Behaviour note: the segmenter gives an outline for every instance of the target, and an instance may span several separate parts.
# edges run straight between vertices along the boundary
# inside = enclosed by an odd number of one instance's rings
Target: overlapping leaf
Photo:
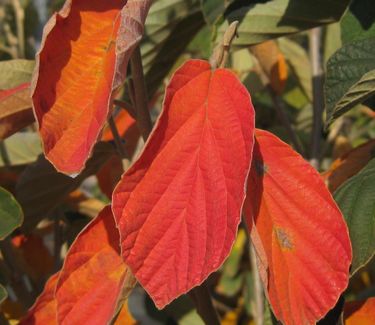
[[[352,108],[356,105],[364,101],[375,93],[375,37],[367,39],[353,42],[346,45],[336,52],[329,60],[327,64],[327,70],[325,86],[325,91],[327,115],[327,125],[335,119]]]
[[[347,229],[344,220],[331,195],[316,171],[286,144],[270,133],[257,129],[253,161],[248,183],[248,190],[244,210],[254,245],[258,253],[261,276],[270,302],[276,317],[286,325],[313,324],[327,313],[335,304],[348,283],[351,248]]]
[[[332,193],[348,179],[356,174],[373,158],[375,158],[375,140],[371,140],[363,144],[352,150],[343,156],[335,160],[332,164],[329,170],[322,175],[326,182],[329,188]]]
[[[250,166],[253,138],[254,113],[249,95],[246,90],[232,73],[224,69],[211,71],[208,62],[199,60],[192,60],[185,63],[174,75],[167,89],[162,114],[141,156],[123,176],[113,195],[113,211],[120,233],[123,258],[130,267],[138,280],[151,296],[158,308],[162,308],[174,299],[202,282],[208,275],[219,267],[228,255],[236,235],[244,193],[244,182]]]
[[[142,40],[141,44],[142,60],[144,68],[148,92],[151,98],[160,86],[180,55],[181,55],[195,35],[205,24],[200,5],[200,0],[155,0],[150,9],[145,25],[145,36]]]
[[[334,196],[342,211],[348,225],[353,249],[353,261],[351,271],[352,275],[361,267],[367,263],[375,253],[375,202],[374,198],[375,190],[375,157],[359,173],[348,180],[336,191]]]
[[[1,187],[0,188],[0,240],[4,239],[7,236],[12,233],[12,231],[21,225],[23,221],[23,214],[22,210],[20,206],[11,193],[10,193]]]
[[[250,3],[246,6],[241,6],[234,3],[233,7],[229,6],[226,12],[226,20],[219,28],[219,36],[224,33],[227,28],[229,23],[236,20],[240,22],[238,29],[238,38],[234,39],[233,45],[239,47],[246,47],[270,39],[312,28],[321,25],[331,23],[340,19],[349,3],[349,0],[344,0],[340,1],[334,0],[274,0],[256,4]]]
[[[34,304],[30,309],[25,317],[20,321],[20,325],[31,325],[40,324],[57,325],[56,310],[56,301],[54,295],[56,284],[60,273],[57,273],[52,276],[48,280],[43,291]]]
[[[57,169],[65,173],[77,173],[82,169],[98,137],[108,115],[113,91],[118,88],[125,79],[126,67],[132,51],[139,41],[143,32],[143,25],[151,1],[125,0],[111,0],[107,1],[95,0],[76,1],[67,0],[62,10],[51,18],[45,28],[42,44],[42,49],[37,57],[37,64],[32,86],[34,111],[37,118],[46,156],[54,165]]]
[[[23,128],[34,122],[34,117],[31,106],[31,101],[30,94],[29,83],[25,83],[13,88],[5,90],[0,90],[0,140],[8,137]]]
[[[42,152],[42,149],[39,136],[36,132],[20,132],[15,134],[4,140],[3,144],[7,152],[7,157],[0,157],[0,167],[3,167],[7,165],[11,166],[15,166],[24,165],[35,162],[35,161]]]
[[[15,88],[21,84],[31,82],[32,73],[35,63],[34,61],[19,59],[15,60],[11,60],[5,61],[0,62],[0,90]]]
[[[375,322],[375,298],[373,297],[363,301],[355,301],[346,303],[344,309],[344,313],[345,325],[373,325]]]
[[[344,44],[357,40],[364,39],[375,36],[375,8],[373,4],[372,0],[352,0],[351,3],[350,8],[345,15],[341,21],[341,38]]]
[[[110,207],[106,206],[99,214],[78,236],[68,252],[56,286],[57,317],[59,324],[106,324],[110,322],[119,306],[120,300],[126,298],[135,283],[128,267],[124,264],[120,254],[119,236]]]
[[[99,142],[95,147],[93,155],[89,160],[86,167],[82,173],[74,179],[70,177],[57,172],[51,164],[41,155],[36,162],[28,166],[21,175],[16,188],[16,196],[24,210],[25,216],[24,228],[29,230],[37,224],[42,219],[48,217],[49,213],[65,199],[68,194],[79,186],[87,177],[96,173],[106,161],[115,154],[115,147],[109,143]]]

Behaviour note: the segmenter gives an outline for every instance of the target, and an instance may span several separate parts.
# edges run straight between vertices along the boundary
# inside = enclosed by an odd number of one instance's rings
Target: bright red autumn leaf
[[[31,106],[30,87],[30,83],[25,83],[11,89],[0,90],[0,139],[4,139],[17,132],[21,129],[29,125],[35,121]]]
[[[120,301],[130,290],[123,291],[125,285],[129,290],[135,285],[129,269],[124,263],[120,255],[119,236],[110,207],[106,206],[99,214],[78,236],[72,245],[67,255],[57,283],[55,296],[57,303],[57,317],[59,324],[82,324],[99,325],[109,323],[113,317]]]
[[[325,185],[319,175],[312,166],[286,144],[269,132],[256,129],[256,140],[252,165],[248,181],[247,197],[244,207],[246,219],[259,259],[259,268],[266,292],[276,317],[286,325],[314,324],[326,314],[336,303],[340,295],[347,286],[351,259],[351,246],[347,228],[342,215]]]
[[[56,302],[54,298],[54,293],[59,273],[57,273],[52,276],[48,280],[43,291],[34,304],[30,309],[25,317],[20,321],[19,325],[38,325],[40,324],[57,325],[56,310]]]
[[[208,62],[200,60],[190,60],[176,71],[166,91],[163,111],[140,157],[124,175],[113,193],[113,210],[121,239],[122,254],[126,264],[131,268],[137,279],[151,296],[158,308],[162,308],[177,297],[203,282],[209,274],[218,269],[229,253],[235,239],[245,193],[245,182],[250,166],[253,143],[254,121],[254,112],[250,97],[246,89],[231,71],[223,69],[212,71]]]
[[[375,324],[375,298],[373,297],[363,301],[355,301],[346,303],[344,307],[344,313],[345,325],[371,325]]]
[[[143,31],[143,26],[151,1],[125,0],[83,0],[79,1],[67,0],[61,11],[53,16],[46,25],[42,42],[42,48],[36,58],[36,68],[33,79],[32,88],[32,96],[34,109],[37,119],[46,157],[59,171],[69,174],[81,171],[103,127],[110,110],[113,92],[121,85],[125,78],[127,64],[133,50],[141,38]]]

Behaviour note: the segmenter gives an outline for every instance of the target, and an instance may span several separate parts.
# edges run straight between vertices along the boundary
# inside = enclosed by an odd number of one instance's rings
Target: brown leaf
[[[22,226],[24,230],[34,227],[39,221],[48,216],[48,214],[64,200],[70,192],[77,188],[81,183],[85,179],[89,176],[95,174],[100,168],[115,152],[115,148],[109,143],[99,142],[95,147],[93,156],[90,158],[84,171],[75,178],[70,177],[57,172],[53,166],[41,155],[36,162],[28,166],[21,175],[16,188],[16,196],[23,209],[25,216],[24,224]]]

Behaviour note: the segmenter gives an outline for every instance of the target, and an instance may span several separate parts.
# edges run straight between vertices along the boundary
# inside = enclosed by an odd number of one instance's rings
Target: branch
[[[108,119],[108,123],[112,133],[115,143],[118,152],[122,160],[123,169],[125,172],[130,165],[130,158],[124,146],[123,140],[122,140],[112,115],[110,115]]]
[[[12,0],[12,4],[15,16],[17,29],[18,49],[18,57],[20,58],[24,58],[25,56],[25,45],[24,24],[24,10],[22,6],[21,5],[19,0]]]
[[[134,99],[135,103],[133,103],[136,110],[136,121],[142,136],[145,142],[151,132],[152,128],[152,123],[151,118],[148,107],[148,99],[146,86],[144,77],[141,54],[139,46],[137,46],[132,55],[130,59],[130,64],[132,76],[133,89],[134,93]]]
[[[320,50],[321,46],[321,42],[322,28],[318,27],[311,30],[309,34],[309,44],[310,58],[312,65],[313,106],[313,126],[311,142],[311,151],[310,162],[317,170],[320,165],[320,147],[322,127],[323,125],[322,116],[324,108],[323,77],[323,72],[321,52]]]
[[[250,243],[250,256],[251,268],[253,272],[254,292],[255,302],[255,306],[253,312],[254,320],[256,325],[263,325],[264,321],[264,303],[263,288],[261,282],[260,276],[258,271],[256,259],[256,254],[255,249],[252,243]]]

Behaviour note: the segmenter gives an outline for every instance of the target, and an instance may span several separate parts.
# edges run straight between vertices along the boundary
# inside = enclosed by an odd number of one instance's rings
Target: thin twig
[[[270,94],[272,101],[281,122],[285,128],[292,143],[296,150],[302,155],[304,155],[304,151],[299,139],[294,129],[293,128],[291,123],[285,110],[284,106],[275,92],[270,86],[267,86],[268,90]]]
[[[320,147],[322,127],[323,126],[322,117],[324,106],[323,79],[323,72],[321,52],[321,48],[322,28],[318,27],[311,30],[309,34],[309,46],[310,58],[312,66],[312,77],[313,99],[313,125],[311,143],[311,151],[310,162],[317,170],[320,165]]]
[[[145,141],[148,137],[152,129],[152,123],[151,118],[148,107],[148,99],[146,86],[144,76],[142,62],[141,54],[139,46],[137,46],[132,55],[130,59],[130,63],[132,76],[132,80],[134,87],[134,98],[136,110],[136,121],[140,130],[142,136]]]
[[[129,103],[127,101],[115,99],[114,101],[113,101],[115,105],[127,111],[132,118],[136,119],[136,111],[134,107]]]
[[[25,56],[25,45],[24,24],[24,10],[19,0],[12,0],[12,4],[15,16],[16,22],[17,33],[18,45],[18,57],[20,58],[24,58]]]
[[[116,125],[112,115],[110,115],[108,119],[108,123],[112,133],[116,146],[118,152],[122,160],[122,163],[124,171],[130,166],[130,158],[127,152],[123,142],[119,133]]]
[[[255,303],[255,307],[253,311],[254,320],[256,325],[263,325],[264,321],[264,301],[263,288],[261,282],[260,276],[258,271],[256,259],[256,253],[253,244],[250,244],[250,256],[251,268],[253,272],[254,291]]]
[[[191,297],[195,304],[198,313],[201,317],[205,324],[210,325],[220,325],[220,319],[218,314],[212,302],[210,294],[207,287],[205,283],[204,283],[197,287],[196,287],[189,292],[189,296]]]

